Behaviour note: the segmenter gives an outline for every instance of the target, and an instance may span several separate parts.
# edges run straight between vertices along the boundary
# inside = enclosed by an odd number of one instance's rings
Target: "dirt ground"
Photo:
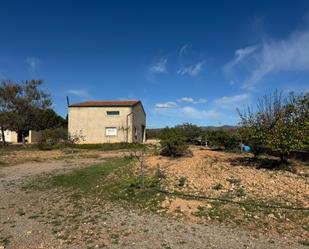
[[[180,214],[191,220],[200,221],[200,217],[204,215],[207,221],[213,220],[217,221],[228,220],[228,222],[236,226],[242,225],[243,227],[251,229],[257,229],[264,232],[286,236],[295,236],[301,238],[308,238],[309,236],[307,223],[309,223],[308,211],[309,205],[309,167],[298,163],[294,163],[295,172],[281,170],[259,169],[250,165],[244,165],[241,159],[252,156],[247,155],[214,151],[197,148],[192,148],[193,156],[184,158],[170,159],[160,156],[151,156],[147,158],[146,165],[151,168],[158,168],[164,173],[165,177],[163,188],[171,192],[180,192],[196,196],[203,196],[222,199],[228,199],[237,202],[271,205],[278,205],[290,207],[296,207],[307,208],[307,211],[293,211],[282,209],[257,209],[251,210],[249,206],[240,207],[237,205],[227,203],[219,207],[209,200],[195,200],[176,197],[167,197],[163,204],[164,208],[167,208],[170,213],[179,216]],[[183,186],[179,186],[181,179],[185,179]]]
[[[66,160],[82,158],[87,159],[104,157],[109,156],[117,156],[122,153],[127,153],[124,151],[118,151],[116,152],[112,151],[108,151],[104,152],[97,150],[68,149],[60,150],[42,150],[32,149],[30,150],[23,150],[7,151],[0,153],[0,160],[2,163],[2,167],[16,165],[20,164],[24,164],[36,162],[43,162],[59,160]],[[1,168],[1,163],[0,166]]]
[[[255,167],[247,166],[237,162],[237,159],[245,157],[241,154],[212,151],[210,150],[202,150],[197,148],[192,150],[194,156],[184,158],[174,159],[170,159],[159,156],[152,156],[147,158],[146,165],[153,168],[159,168],[165,172],[167,180],[166,187],[170,190],[179,190],[177,185],[180,178],[185,176],[186,180],[183,189],[186,193],[201,194],[209,196],[222,196],[222,194],[234,189],[237,187],[242,188],[246,191],[246,194],[264,200],[280,200],[288,204],[297,204],[309,208],[309,178],[307,177],[309,173],[309,167],[298,166],[297,173],[293,173],[286,171],[263,169],[256,169]],[[220,185],[220,189],[216,189],[216,185]],[[246,156],[251,157],[251,155]]]
[[[7,248],[15,249],[24,248],[145,248],[287,248],[307,248],[305,239],[308,234],[304,229],[300,237],[293,237],[288,233],[279,234],[261,230],[249,230],[245,227],[217,221],[214,216],[194,215],[194,213],[202,214],[204,209],[211,209],[216,204],[199,200],[189,200],[177,197],[168,197],[161,205],[168,211],[163,213],[156,213],[132,209],[127,209],[114,203],[96,204],[91,204],[85,199],[78,203],[73,201],[70,191],[58,189],[43,191],[31,191],[23,189],[24,182],[38,175],[55,174],[66,172],[78,168],[99,163],[110,157],[123,156],[124,152],[107,152],[89,151],[73,154],[66,153],[61,151],[45,152],[30,152],[26,154],[13,154],[18,157],[38,158],[24,163],[0,168],[0,249]],[[264,200],[278,199],[287,205],[300,205],[308,208],[308,188],[307,167],[298,167],[298,173],[293,173],[282,171],[271,171],[230,163],[242,155],[194,149],[192,158],[168,159],[158,156],[150,156],[145,159],[148,169],[161,169],[166,177],[162,186],[170,191],[181,191],[193,194],[202,194],[220,197],[244,189],[239,196],[233,196],[235,200],[243,200],[249,196]],[[185,177],[184,186],[179,186],[180,177]],[[67,234],[73,223],[78,227]],[[299,231],[288,222],[284,220],[284,224],[291,225],[292,230]],[[283,222],[275,216],[268,213],[270,219],[277,219]],[[54,229],[61,226],[59,230]]]

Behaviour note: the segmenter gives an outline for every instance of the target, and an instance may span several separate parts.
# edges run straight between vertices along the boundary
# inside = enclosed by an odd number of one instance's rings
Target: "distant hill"
[[[238,126],[226,125],[222,125],[224,126],[202,126],[201,128],[205,130],[221,130],[219,129],[228,130],[234,130],[238,128]]]
[[[238,128],[238,126],[226,125],[222,125],[224,126],[202,126],[200,127],[204,130],[221,130],[219,129],[228,130],[234,130]],[[162,129],[164,128],[149,128],[151,129],[147,129],[147,131],[158,132]]]

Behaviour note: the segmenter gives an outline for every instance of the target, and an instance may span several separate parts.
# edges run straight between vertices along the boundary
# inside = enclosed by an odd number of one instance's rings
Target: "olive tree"
[[[309,99],[308,94],[295,95],[294,93],[290,93],[287,97],[283,98],[281,93],[276,90],[273,94],[265,96],[259,100],[255,111],[251,108],[247,108],[247,110],[242,113],[238,110],[241,119],[240,123],[243,137],[248,141],[249,145],[256,147],[267,146],[273,151],[279,154],[281,163],[287,163],[288,156],[292,150],[301,149],[308,143],[308,130],[309,114],[308,116]]]

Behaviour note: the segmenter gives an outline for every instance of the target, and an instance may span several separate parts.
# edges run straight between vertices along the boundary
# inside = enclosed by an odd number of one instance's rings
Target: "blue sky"
[[[44,80],[44,89],[52,95],[54,102],[54,109],[63,116],[67,114],[66,95],[73,102],[88,100],[123,99],[141,99],[146,110],[148,127],[162,127],[187,122],[203,125],[237,124],[238,120],[236,108],[248,104],[255,103],[258,97],[271,92],[276,88],[286,93],[290,91],[300,92],[309,91],[309,1],[102,1],[2,1],[0,3],[0,78],[16,80],[39,78]]]

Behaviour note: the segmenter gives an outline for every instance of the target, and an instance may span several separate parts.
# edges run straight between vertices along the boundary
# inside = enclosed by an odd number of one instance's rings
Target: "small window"
[[[118,111],[107,111],[107,115],[110,116],[119,116],[120,112]]]
[[[117,136],[117,128],[115,127],[107,127],[105,131],[105,135],[108,136]]]

